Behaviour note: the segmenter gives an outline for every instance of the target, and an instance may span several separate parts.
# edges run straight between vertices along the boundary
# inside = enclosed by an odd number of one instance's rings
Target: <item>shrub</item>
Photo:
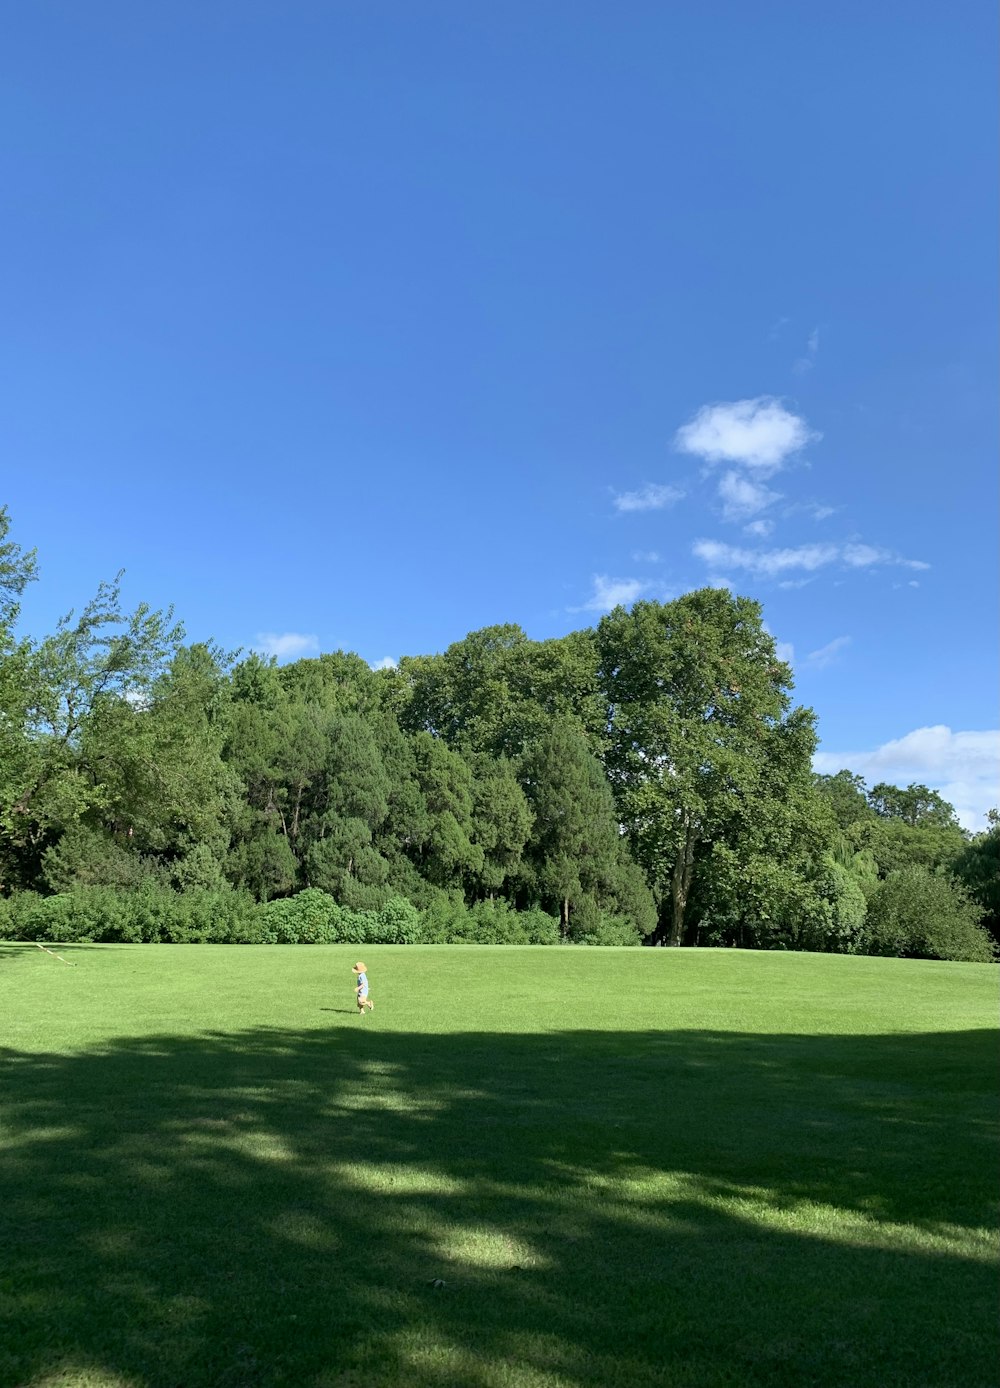
[[[421,939],[421,920],[420,913],[410,901],[402,897],[392,897],[377,914],[377,927],[380,939],[370,943],[404,944],[418,943]]]
[[[160,942],[183,943],[189,942],[189,934],[186,925],[183,898],[169,888],[147,886],[130,895],[130,917],[126,929],[115,937],[125,942],[140,943],[156,943]]]
[[[182,892],[148,879],[135,891],[102,886],[82,886],[48,897],[22,892],[0,902],[0,938],[62,942],[199,943],[410,944],[414,943],[557,944],[560,939],[558,920],[537,908],[519,912],[505,900],[482,901],[468,908],[458,894],[441,893],[423,913],[404,896],[393,896],[377,909],[350,910],[319,889],[308,888],[293,896],[256,904],[247,891],[231,887],[195,889]],[[618,921],[593,938],[593,943],[635,943],[638,932]]]
[[[810,950],[852,954],[863,950],[864,926],[867,910],[867,899],[862,885],[852,868],[845,867],[832,856],[826,855],[815,878],[813,895],[803,899],[799,911],[798,931],[795,937],[795,947]]]
[[[525,935],[525,943],[541,945],[557,945],[561,942],[559,920],[539,908],[532,908],[520,912],[518,916],[521,927]]]
[[[996,953],[990,934],[979,924],[983,912],[961,886],[920,866],[910,866],[890,874],[879,886],[870,899],[864,936],[865,953],[903,957],[990,962]]]
[[[292,897],[271,901],[258,909],[262,938],[271,943],[296,943],[407,944],[416,942],[421,936],[420,914],[410,902],[400,897],[393,897],[379,909],[353,911],[338,905],[330,895],[316,888],[308,888]]]
[[[121,939],[128,929],[127,895],[106,887],[87,887],[45,898],[37,897],[22,905],[17,938],[61,943],[107,941]]]
[[[260,941],[261,931],[254,902],[248,893],[227,888],[194,890],[180,893],[165,894],[158,914],[159,938],[168,943],[255,943]]]
[[[642,942],[642,935],[639,928],[629,919],[619,916],[603,916],[588,933],[579,937],[575,942],[583,945],[606,946],[639,946]]]
[[[273,900],[258,909],[264,925],[264,938],[273,943],[334,943],[342,939],[340,925],[343,912],[331,896],[317,888],[308,888],[291,897]]]
[[[854,953],[862,936],[867,914],[867,900],[860,880],[848,869],[829,859],[827,865],[826,896],[831,908],[830,934],[827,947],[837,952]]]
[[[468,913],[475,942],[485,944],[522,944],[526,942],[526,932],[517,912],[506,901],[484,900],[474,904]]]
[[[518,912],[506,900],[483,900],[468,908],[459,898],[442,896],[423,913],[421,940],[425,943],[515,944],[557,944],[560,939],[558,921],[539,909]]]
[[[461,900],[442,893],[421,914],[421,938],[424,943],[438,944],[468,941],[467,937],[470,932],[470,925],[467,908]]]
[[[29,917],[36,903],[43,899],[33,891],[16,892],[11,898],[0,899],[0,938],[11,940],[32,940],[28,923]]]
[[[62,942],[140,943],[157,942],[255,942],[261,937],[254,903],[247,893],[227,889],[180,893],[148,881],[139,891],[125,891],[109,887],[85,886],[44,898],[31,893],[18,894],[1,904],[0,931],[6,938]]]

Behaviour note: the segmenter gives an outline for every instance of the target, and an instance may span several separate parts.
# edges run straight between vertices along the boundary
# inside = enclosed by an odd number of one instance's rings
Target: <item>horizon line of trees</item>
[[[78,901],[89,891],[237,894],[259,905],[322,891],[342,912],[377,913],[404,899],[429,921],[464,912],[466,922],[541,913],[558,922],[555,938],[577,942],[701,944],[989,960],[1000,928],[1000,826],[994,813],[983,835],[962,831],[951,806],[926,786],[867,785],[853,774],[814,775],[815,714],[791,701],[792,675],[763,624],[760,603],[719,589],[700,589],[669,603],[639,602],[569,636],[536,643],[513,623],[474,631],[438,655],[403,657],[395,669],[373,670],[356,654],[338,652],[287,664],[187,643],[171,612],[121,609],[120,575],[42,640],[17,636],[18,598],[36,575],[36,557],[9,538],[9,516],[0,508],[0,897],[14,903],[28,894]]]

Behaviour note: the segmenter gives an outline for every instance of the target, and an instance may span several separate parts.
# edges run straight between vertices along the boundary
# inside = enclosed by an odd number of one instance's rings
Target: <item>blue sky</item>
[[[145,5],[38,1],[8,11],[0,54],[0,123],[4,132],[0,230],[0,493],[22,544],[38,546],[42,577],[24,601],[24,626],[39,635],[122,566],[127,602],[173,603],[191,638],[294,655],[346,647],[373,662],[441,649],[475,628],[510,620],[541,639],[596,621],[609,604],[723,581],[763,601],[767,624],[794,662],[797,698],[817,709],[823,770],[848,765],[870,778],[941,786],[973,827],[1000,796],[997,762],[995,9],[982,0],[952,10],[914,0],[816,6],[779,2],[469,4],[395,0]]]

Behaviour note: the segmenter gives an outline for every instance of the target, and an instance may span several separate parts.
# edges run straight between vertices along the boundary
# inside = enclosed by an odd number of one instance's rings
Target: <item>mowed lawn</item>
[[[48,1388],[500,1388],[712,1388],[716,1385],[983,1388],[997,1384],[997,970],[990,966],[718,951],[442,947],[366,948],[375,1013],[357,1017],[350,969],[358,950],[338,947],[64,946],[66,965],[29,945],[0,944],[0,1384]]]

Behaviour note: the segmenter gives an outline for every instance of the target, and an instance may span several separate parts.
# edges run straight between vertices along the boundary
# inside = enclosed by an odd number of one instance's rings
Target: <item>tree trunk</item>
[[[684,930],[686,908],[693,874],[694,851],[697,841],[696,831],[690,823],[686,823],[683,840],[678,850],[673,869],[671,884],[672,916],[667,944],[678,947],[682,942]]]
[[[304,785],[300,783],[297,788],[290,837],[297,838],[299,828],[300,814]]]
[[[568,938],[570,906],[570,898],[564,897],[561,904],[561,912],[560,916],[561,934],[564,939]]]

